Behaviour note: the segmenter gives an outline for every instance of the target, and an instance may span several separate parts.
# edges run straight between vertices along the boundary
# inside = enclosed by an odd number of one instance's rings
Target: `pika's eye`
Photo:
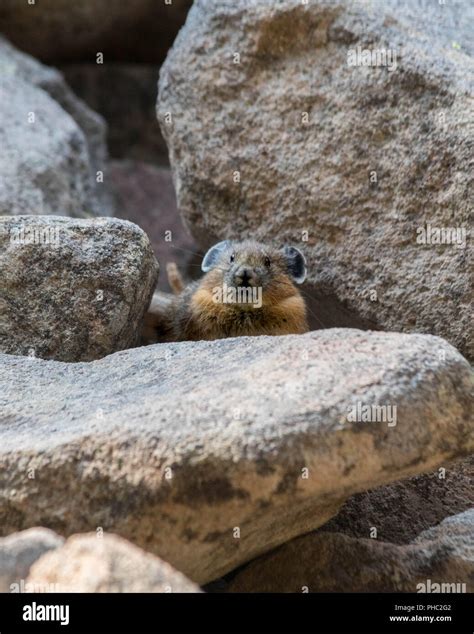
[[[266,267],[270,267],[271,263],[270,259],[269,257],[265,257],[264,263]]]
[[[235,254],[232,254],[230,257],[230,262],[233,262],[235,259]]]

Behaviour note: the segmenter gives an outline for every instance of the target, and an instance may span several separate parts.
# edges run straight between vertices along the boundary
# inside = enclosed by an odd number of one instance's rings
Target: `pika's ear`
[[[213,268],[217,262],[222,252],[227,249],[230,245],[230,240],[226,240],[218,243],[209,249],[204,258],[201,265],[202,272],[207,272]]]
[[[307,274],[306,261],[302,252],[295,247],[289,246],[285,246],[283,249],[283,253],[287,263],[288,271],[294,282],[300,284],[304,282]]]

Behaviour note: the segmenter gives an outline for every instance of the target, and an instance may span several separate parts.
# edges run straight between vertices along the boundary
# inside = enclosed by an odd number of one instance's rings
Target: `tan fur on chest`
[[[307,332],[306,310],[304,301],[299,294],[286,297],[270,305],[264,302],[261,308],[231,306],[215,302],[212,292],[207,288],[199,288],[192,297],[190,306],[192,330],[197,330],[199,338],[212,339],[234,336],[247,336],[297,334]]]

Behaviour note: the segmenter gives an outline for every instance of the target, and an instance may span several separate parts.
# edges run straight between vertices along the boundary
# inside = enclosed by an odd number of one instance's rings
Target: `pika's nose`
[[[238,286],[248,286],[250,281],[254,279],[254,272],[250,269],[246,267],[242,267],[238,269],[235,275],[235,281]]]
[[[241,275],[241,279],[242,285],[246,286],[248,283],[250,279],[250,274],[248,270],[246,269],[245,268]]]

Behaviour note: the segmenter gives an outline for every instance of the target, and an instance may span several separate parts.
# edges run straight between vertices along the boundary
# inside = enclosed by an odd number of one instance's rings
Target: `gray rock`
[[[41,522],[64,535],[98,529],[116,533],[159,556],[199,584],[215,579],[258,555],[319,526],[335,515],[343,501],[354,493],[427,471],[473,451],[472,370],[464,358],[444,340],[431,336],[332,329],[295,336],[246,338],[162,344],[123,351],[91,363],[69,364],[4,355],[0,357],[0,528],[3,534]],[[362,408],[382,407],[369,423],[361,414],[351,415]],[[391,409],[391,423],[379,413]],[[28,469],[34,469],[35,479],[24,477]]]
[[[474,508],[462,514],[448,518],[439,525],[423,533],[409,546],[398,546],[373,539],[357,539],[334,533],[314,533],[298,538],[250,564],[233,579],[227,589],[231,592],[425,592],[433,593],[474,592]]]
[[[461,514],[449,517],[444,520],[439,525],[423,531],[414,541],[414,543],[421,545],[431,541],[437,541],[442,543],[450,554],[464,558],[466,561],[470,561],[472,565],[471,573],[474,575],[474,507]]]
[[[21,532],[12,534],[0,539],[0,593],[25,591],[28,574],[33,563],[47,552],[60,547],[63,543],[64,539],[49,529],[35,527]]]
[[[44,66],[34,59],[18,51],[0,36],[0,65],[2,80],[0,88],[0,143],[2,150],[0,161],[0,214],[18,215],[23,214],[51,214],[84,217],[94,215],[111,215],[113,204],[107,185],[107,154],[105,140],[106,128],[103,119],[91,110],[73,94],[58,71]],[[103,182],[97,182],[97,171],[105,172]]]
[[[131,543],[115,535],[104,534],[99,537],[96,533],[75,535],[69,538],[62,547],[41,557],[32,567],[27,582],[35,587],[52,587],[57,592],[109,592],[122,593],[149,592],[160,593],[164,592],[193,593],[200,592],[199,587],[169,565],[155,556],[142,550]]]
[[[150,301],[158,277],[158,265],[146,235],[139,227],[128,221],[108,218],[94,219],[74,219],[51,216],[20,216],[16,217],[0,217],[0,352],[66,361],[88,361],[137,344],[141,321]]]
[[[471,56],[474,56],[473,26],[474,20],[474,5],[464,0],[438,0],[434,3],[430,0],[385,0],[376,8],[384,10],[389,14],[396,14],[397,21],[403,24],[404,29],[427,35],[434,44],[446,50],[451,49],[459,49]]]
[[[232,0],[196,0],[161,70],[157,112],[168,147],[180,211],[201,247],[219,239],[247,236],[274,243],[301,243],[308,260],[308,279],[318,293],[336,296],[351,312],[383,329],[434,333],[444,337],[474,359],[473,321],[470,309],[472,253],[468,248],[474,174],[470,166],[472,155],[473,71],[471,10],[463,3],[432,4],[428,15],[436,19],[436,27],[426,27],[426,2],[357,3],[343,0],[302,3],[289,1],[236,3]],[[350,65],[358,49],[396,55],[378,66]]]

